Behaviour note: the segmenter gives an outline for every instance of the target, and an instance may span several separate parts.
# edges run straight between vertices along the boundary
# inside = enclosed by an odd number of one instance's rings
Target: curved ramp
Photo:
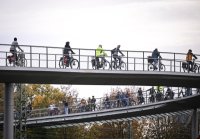
[[[47,126],[60,125],[73,124],[87,122],[103,121],[108,120],[112,120],[124,118],[128,118],[141,116],[145,116],[159,114],[173,112],[187,110],[195,109],[200,107],[200,94],[192,96],[189,97],[166,101],[155,103],[143,105],[134,106],[107,110],[90,112],[81,113],[65,115],[52,116],[37,118],[31,118],[27,120],[27,127],[40,126]]]

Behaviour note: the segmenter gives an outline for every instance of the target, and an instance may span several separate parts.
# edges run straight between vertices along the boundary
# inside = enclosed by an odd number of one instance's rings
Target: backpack
[[[112,55],[117,55],[118,51],[117,52],[117,48],[115,48],[111,51]]]

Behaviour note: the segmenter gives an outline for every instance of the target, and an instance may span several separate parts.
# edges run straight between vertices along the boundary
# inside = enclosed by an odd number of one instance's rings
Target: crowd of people
[[[132,89],[127,88],[123,90],[122,89],[118,89],[110,93],[110,95],[107,94],[106,96],[102,98],[98,98],[98,99],[93,96],[86,99],[83,98],[78,101],[71,103],[70,101],[70,103],[65,100],[63,102],[63,106],[57,106],[54,104],[50,104],[48,108],[48,115],[50,116],[62,114],[78,113],[82,112],[99,111],[99,110],[117,108],[130,106],[139,105],[150,103],[158,102],[166,100],[174,99],[176,97],[177,98],[189,96],[194,94],[194,89],[190,88],[180,88],[175,92],[171,87],[155,86],[157,87],[152,86],[152,87],[146,90],[142,90],[140,86],[137,91],[133,91]],[[195,94],[200,94],[200,90],[198,87],[195,92]]]

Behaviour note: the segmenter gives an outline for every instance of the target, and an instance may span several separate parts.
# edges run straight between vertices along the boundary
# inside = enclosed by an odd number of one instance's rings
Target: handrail
[[[162,93],[163,95],[161,100],[157,100],[156,96],[154,96],[155,101],[153,102],[150,101],[151,94],[150,96],[149,91],[147,90],[143,91],[144,102],[140,103],[139,101],[138,94],[135,92],[131,92],[132,96],[124,98],[117,99],[116,96],[114,98],[110,98],[108,102],[104,99],[107,97],[97,98],[96,97],[95,110],[90,107],[94,104],[92,103],[88,103],[88,100],[84,99],[86,103],[81,105],[81,99],[78,101],[74,103],[69,105],[68,108],[71,110],[70,113],[79,113],[84,112],[99,111],[107,109],[113,109],[126,107],[133,106],[139,106],[139,105],[156,103],[166,101],[171,100],[173,99],[166,99],[165,101],[164,97],[166,96],[166,90]],[[49,108],[35,109],[31,110],[31,111],[28,116],[28,118],[40,117],[47,116],[60,115],[64,114],[64,105],[62,104],[63,105],[59,104],[61,105],[55,107],[58,111],[51,113]],[[199,94],[200,92],[198,92],[193,87],[191,94],[187,94],[186,89],[184,88],[175,88],[172,90],[174,93],[173,101],[174,100],[193,95]],[[3,120],[3,113],[0,113],[0,121]],[[185,95],[186,96],[181,96],[180,91],[182,90]]]
[[[63,55],[62,52],[64,48],[63,47],[47,46],[24,45],[23,45],[19,45],[24,51],[27,61],[27,67],[34,67],[55,68],[59,68],[59,63],[60,57],[64,56]],[[126,56],[122,58],[126,64],[126,70],[143,71],[148,71],[148,65],[147,56],[150,56],[152,52],[148,51],[133,51],[122,50]],[[160,52],[163,58],[162,57],[162,62],[166,67],[166,71],[175,72],[183,72],[181,65],[181,63],[185,61],[185,59],[186,53],[161,52]],[[95,49],[73,48],[72,48],[75,52],[77,54],[73,55],[79,62],[79,68],[77,69],[92,69],[91,64],[90,57],[95,56]],[[0,55],[0,66],[8,66],[6,59],[10,52],[9,51],[9,46],[12,44],[0,44],[1,48]],[[110,64],[113,59],[111,55],[111,50],[106,50],[105,48],[105,52],[109,55],[105,58],[110,62]],[[195,61],[197,64],[198,68],[196,72],[196,73],[200,73],[200,61]],[[200,55],[196,54],[197,58]],[[110,68],[110,70],[115,70],[112,68]]]

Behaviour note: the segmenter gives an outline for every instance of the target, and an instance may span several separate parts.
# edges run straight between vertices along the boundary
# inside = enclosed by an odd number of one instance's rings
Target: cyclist
[[[189,49],[187,55],[186,56],[186,60],[188,64],[189,67],[188,67],[190,71],[193,71],[193,64],[194,64],[192,60],[192,56],[193,57],[196,59],[198,58],[193,54],[191,49]]]
[[[118,55],[119,52],[123,57],[125,55],[121,52],[120,47],[120,45],[119,45],[111,51],[113,57],[116,62],[117,58],[119,61],[119,66],[121,62],[121,57],[119,56]]]
[[[12,41],[12,43],[10,49],[11,54],[12,52],[12,56],[13,56],[15,61],[17,61],[18,57],[17,59],[17,48],[21,50],[23,53],[23,51],[18,44],[17,39],[15,36],[13,43]],[[10,63],[12,62],[10,61],[9,61]],[[14,63],[15,63],[15,62],[14,61]]]
[[[160,53],[157,48],[152,52],[152,57],[154,65],[154,69],[157,69],[158,59],[158,58],[162,58],[160,55]]]
[[[72,50],[70,46],[70,42],[66,42],[65,47],[63,51],[64,59],[67,58],[67,60],[71,61],[70,60],[69,52],[72,52],[70,53],[75,54]],[[66,63],[69,64],[69,62]]]
[[[97,69],[100,68],[101,65],[100,64],[99,58],[101,58],[101,63],[103,63],[103,60],[104,56],[107,56],[106,52],[103,50],[102,45],[99,45],[95,52],[96,52],[96,57],[97,65]]]

